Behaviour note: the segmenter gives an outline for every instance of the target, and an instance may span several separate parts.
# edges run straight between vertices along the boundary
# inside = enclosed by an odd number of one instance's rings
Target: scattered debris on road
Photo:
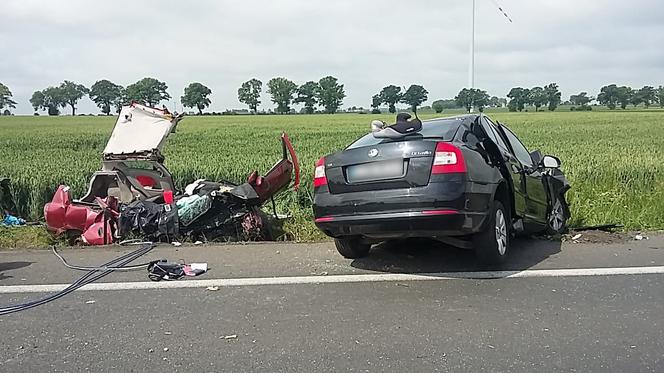
[[[230,339],[236,339],[239,337],[235,334],[231,335],[228,335],[223,337],[223,339],[229,340]]]
[[[634,237],[635,240],[648,240],[648,237],[643,235],[639,233],[638,235],[637,233]]]
[[[153,281],[170,280],[176,280],[184,276],[195,277],[207,272],[207,263],[193,263],[189,264],[171,263],[164,259],[161,260],[150,262],[147,268],[149,279]]]
[[[206,289],[206,290],[211,291],[218,291],[219,289],[219,287],[217,286],[208,286]]]
[[[573,243],[597,243],[602,244],[623,243],[633,239],[632,235],[622,232],[616,232],[600,230],[589,230],[581,232],[574,230],[567,235],[562,236],[562,241],[570,241]]]

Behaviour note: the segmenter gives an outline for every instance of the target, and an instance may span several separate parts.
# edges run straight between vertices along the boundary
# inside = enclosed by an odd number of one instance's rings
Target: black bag
[[[147,201],[136,201],[131,203],[122,209],[119,220],[120,233],[121,237],[126,237],[131,234],[138,235],[146,238],[159,240],[164,239],[169,240],[175,237],[179,232],[179,228],[177,210],[175,204],[159,204]]]

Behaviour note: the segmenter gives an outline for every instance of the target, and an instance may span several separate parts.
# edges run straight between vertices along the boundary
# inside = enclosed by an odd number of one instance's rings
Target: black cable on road
[[[107,268],[103,270],[96,269],[90,271],[64,289],[58,292],[36,300],[10,306],[0,307],[0,316],[22,311],[45,304],[60,298],[74,291],[87,284],[94,282],[111,273],[116,269],[125,267],[125,266],[148,252],[155,246],[150,242],[148,243],[140,243],[140,248],[104,264],[98,268]]]
[[[153,262],[148,262],[139,264],[131,265],[120,267],[111,267],[103,265],[98,267],[81,266],[73,265],[69,264],[58,252],[55,246],[52,246],[52,252],[60,259],[64,266],[71,269],[85,271],[103,271],[107,270],[114,271],[130,271],[140,269],[144,269],[148,267]]]

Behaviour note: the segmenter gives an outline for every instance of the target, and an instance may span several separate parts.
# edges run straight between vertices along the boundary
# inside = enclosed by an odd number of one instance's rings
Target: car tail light
[[[327,179],[325,173],[325,159],[324,157],[319,159],[316,163],[316,165],[314,175],[314,187],[316,188],[325,185],[327,185]]]
[[[434,160],[432,168],[432,174],[459,173],[465,173],[466,169],[465,162],[461,150],[457,147],[447,142],[439,142],[436,147]]]

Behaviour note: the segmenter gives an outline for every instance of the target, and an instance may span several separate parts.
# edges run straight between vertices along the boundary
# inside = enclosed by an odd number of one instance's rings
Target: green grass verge
[[[36,226],[8,227],[0,227],[0,249],[10,250],[15,249],[44,249],[55,243],[44,227],[38,225]]]

